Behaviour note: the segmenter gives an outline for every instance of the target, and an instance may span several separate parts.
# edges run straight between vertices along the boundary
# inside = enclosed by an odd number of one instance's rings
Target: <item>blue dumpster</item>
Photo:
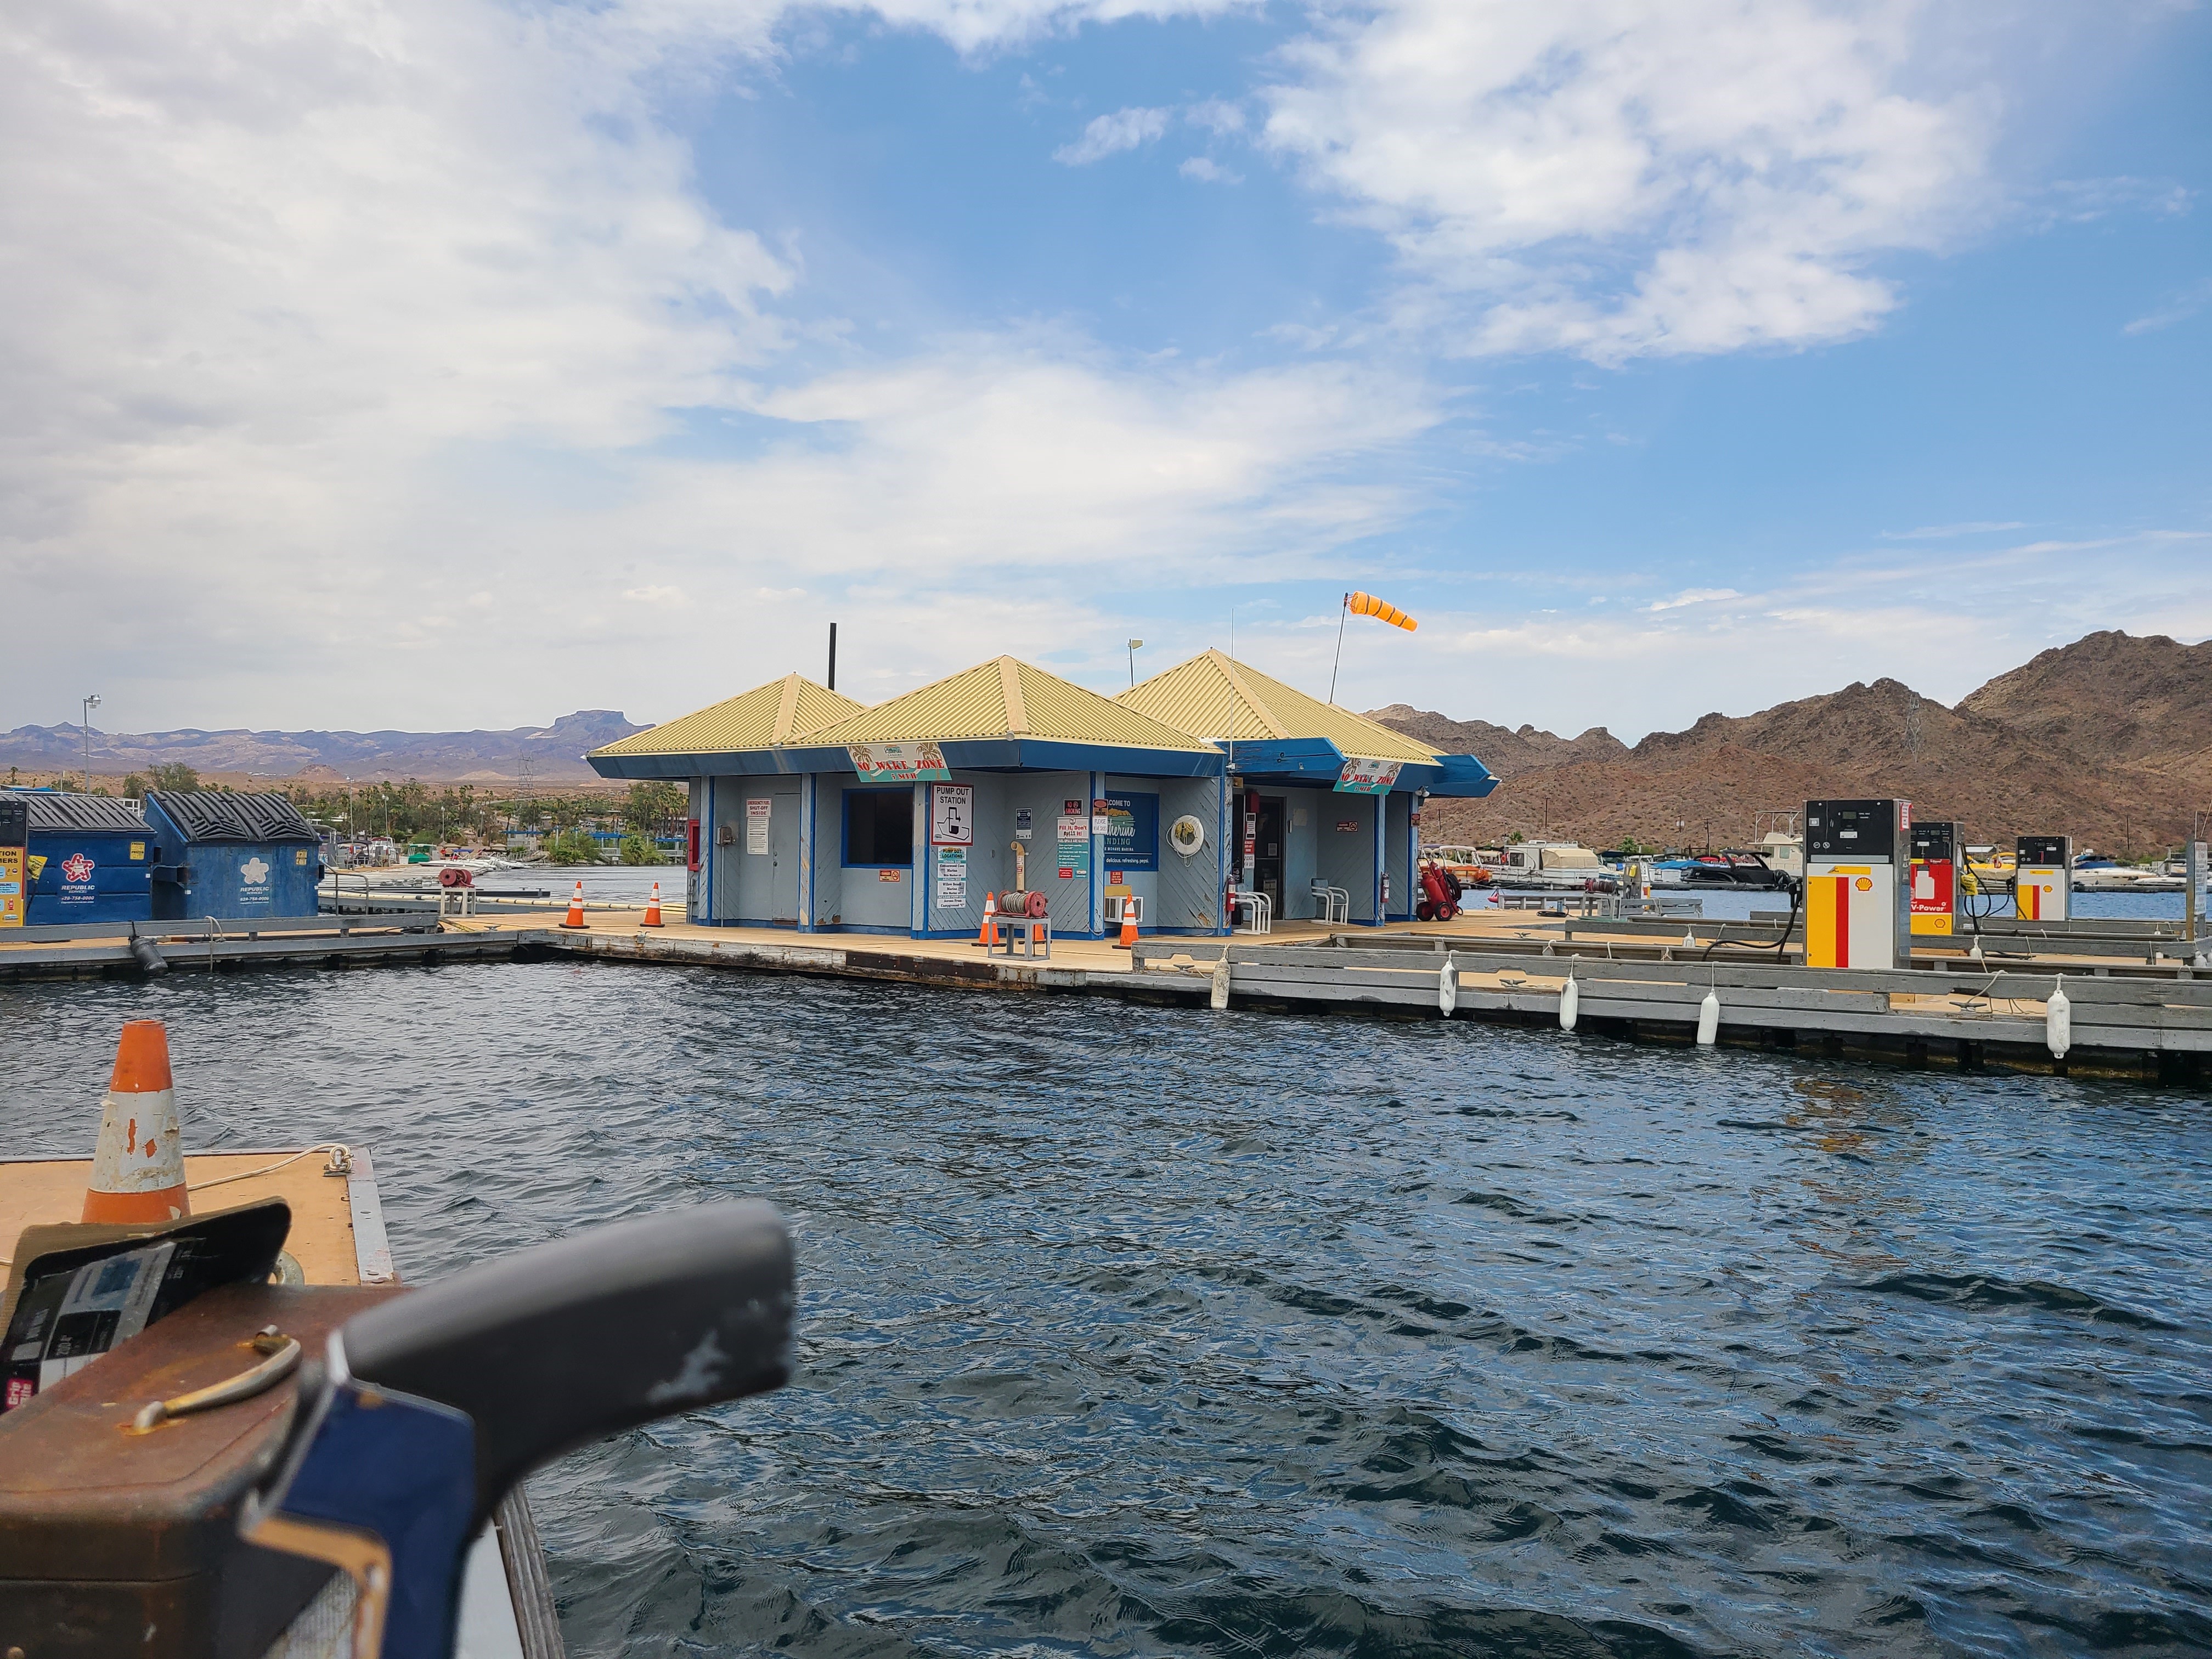
[[[43,926],[149,920],[155,837],[137,803],[108,797],[38,790],[4,792],[27,807],[27,926]]]
[[[280,794],[204,791],[155,791],[148,796],[146,812],[163,852],[153,886],[153,916],[157,920],[313,916],[318,908],[319,834],[289,799]]]

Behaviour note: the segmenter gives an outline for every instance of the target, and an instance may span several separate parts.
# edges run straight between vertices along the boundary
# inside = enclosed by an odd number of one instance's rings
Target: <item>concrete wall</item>
[[[1285,919],[1315,919],[1322,909],[1311,894],[1311,884],[1316,876],[1321,822],[1328,805],[1328,792],[1291,787],[1279,792],[1262,790],[1263,794],[1279,793],[1284,799],[1284,904],[1279,915]]]
[[[1389,878],[1389,918],[1392,920],[1411,920],[1419,895],[1414,890],[1411,820],[1413,798],[1410,794],[1394,793],[1382,798],[1385,810],[1385,868]]]
[[[1028,844],[1028,878],[1031,890],[1045,892],[1048,904],[1048,915],[1056,935],[1073,936],[1091,933],[1093,884],[1103,888],[1103,878],[1096,860],[1099,848],[1094,838],[1085,869],[1059,865],[1056,830],[1065,801],[1079,800],[1087,831],[1093,775],[1088,772],[1002,774],[1005,792],[1002,823],[1006,832],[1000,844],[1012,840],[1016,811],[1025,807],[1032,812],[1033,835]],[[1007,853],[1004,886],[1012,885],[1012,854]],[[1064,880],[1056,874],[1060,867],[1076,868],[1076,874]]]
[[[687,920],[696,923],[706,920],[702,873],[686,868],[685,912]],[[707,808],[708,781],[702,777],[690,779],[687,785],[687,819],[703,819]],[[706,834],[702,822],[702,837]]]
[[[984,894],[1007,891],[1013,884],[1013,858],[1007,844],[1012,841],[1013,823],[1006,775],[955,770],[951,781],[974,789],[975,823],[972,843],[963,849],[967,875],[965,903],[955,906],[939,904],[936,876],[939,848],[926,848],[926,931],[934,933],[977,933],[981,925]],[[920,785],[926,814],[930,785]],[[927,817],[922,841],[927,840]]]
[[[1144,930],[1218,931],[1225,794],[1219,779],[1158,779],[1080,772],[1019,774],[958,771],[951,781],[975,790],[975,836],[966,852],[966,902],[949,906],[937,902],[937,850],[929,845],[928,784],[913,786],[914,863],[890,880],[880,879],[878,866],[844,867],[844,796],[863,785],[849,775],[701,778],[691,781],[690,808],[702,821],[703,869],[691,884],[689,913],[695,920],[729,922],[768,922],[771,857],[745,853],[746,800],[756,794],[772,799],[771,836],[791,825],[795,838],[777,843],[795,853],[797,911],[802,927],[973,935],[981,927],[984,893],[1005,893],[1016,884],[1012,843],[1019,809],[1031,812],[1028,869],[1030,888],[1045,893],[1054,933],[1063,937],[1100,935],[1108,869],[1103,837],[1088,836],[1092,801],[1102,793],[1152,794],[1158,797],[1159,871],[1128,872],[1129,885],[1146,899]],[[1193,812],[1206,825],[1207,844],[1195,860],[1184,860],[1170,848],[1166,832],[1176,817]],[[1065,805],[1073,800],[1085,830],[1086,859],[1061,866],[1056,830]],[[732,844],[718,845],[718,830],[727,825]]]
[[[1317,872],[1330,884],[1346,889],[1351,896],[1350,916],[1353,921],[1368,922],[1376,920],[1376,835],[1377,797],[1329,792],[1316,802]]]
[[[1223,895],[1224,890],[1229,829],[1226,785],[1221,778],[1157,780],[1160,797],[1162,854],[1156,908],[1147,911],[1145,930],[1214,933],[1224,929]],[[1167,836],[1174,819],[1186,813],[1195,815],[1206,825],[1206,844],[1196,856],[1188,859],[1172,850]]]
[[[901,870],[893,880],[881,880],[878,866],[843,868],[843,794],[860,785],[854,776],[824,773],[817,776],[812,847],[813,921],[817,927],[878,928],[903,933],[911,932],[915,871]]]
[[[799,917],[802,886],[800,864],[803,786],[799,777],[766,776],[717,778],[714,789],[712,920],[726,922],[796,924]],[[769,802],[769,852],[748,851],[749,801]],[[729,845],[722,844],[725,827],[729,831]]]
[[[1167,845],[1166,832],[1174,815],[1166,814],[1164,786],[1173,783],[1173,780],[1107,775],[1105,793],[1109,795],[1150,796],[1156,798],[1162,815],[1158,817],[1155,863],[1164,866],[1168,860],[1181,861]],[[1152,933],[1159,908],[1160,870],[1133,870],[1120,865],[1104,853],[1102,840],[1100,854],[1108,880],[1118,868],[1123,872],[1123,882],[1141,901],[1140,932]],[[1107,926],[1107,933],[1118,937],[1117,923]]]

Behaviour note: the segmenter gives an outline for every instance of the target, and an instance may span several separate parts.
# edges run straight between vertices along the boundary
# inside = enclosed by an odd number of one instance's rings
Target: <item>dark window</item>
[[[845,794],[845,842],[843,863],[850,866],[890,867],[911,866],[914,799],[911,787],[879,790],[848,790]]]

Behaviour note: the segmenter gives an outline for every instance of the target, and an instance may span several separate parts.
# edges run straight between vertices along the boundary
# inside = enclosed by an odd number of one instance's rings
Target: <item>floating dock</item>
[[[1716,1045],[1872,1058],[1907,1065],[2135,1077],[2180,1085],[2202,1081],[2212,1048],[2212,967],[2171,928],[2118,923],[1990,931],[1975,939],[1917,939],[1912,967],[1886,970],[1805,969],[1773,924],[1636,921],[1478,911],[1449,922],[1353,928],[1285,922],[1267,936],[1144,938],[1132,952],[1096,940],[1055,940],[1050,958],[988,953],[969,940],[689,924],[647,929],[635,907],[593,907],[580,930],[561,927],[559,908],[439,920],[429,916],[319,917],[276,923],[157,924],[134,940],[114,928],[27,929],[0,946],[0,981],[138,975],[149,947],[169,971],[228,972],[263,966],[428,966],[472,960],[541,960],[560,956],[988,990],[1104,994],[1204,1007],[1486,1019],[1560,1030],[1567,984],[1577,988],[1573,1035],[1672,1045],[1692,1043],[1707,996],[1717,1002]],[[2054,1054],[2050,1002],[2061,989],[2069,1006],[2070,1040]]]

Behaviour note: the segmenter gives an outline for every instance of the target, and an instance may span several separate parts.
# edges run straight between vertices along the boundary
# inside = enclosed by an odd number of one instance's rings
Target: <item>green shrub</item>
[[[580,830],[556,831],[544,838],[543,848],[549,863],[558,866],[600,862],[599,844],[591,835]]]

